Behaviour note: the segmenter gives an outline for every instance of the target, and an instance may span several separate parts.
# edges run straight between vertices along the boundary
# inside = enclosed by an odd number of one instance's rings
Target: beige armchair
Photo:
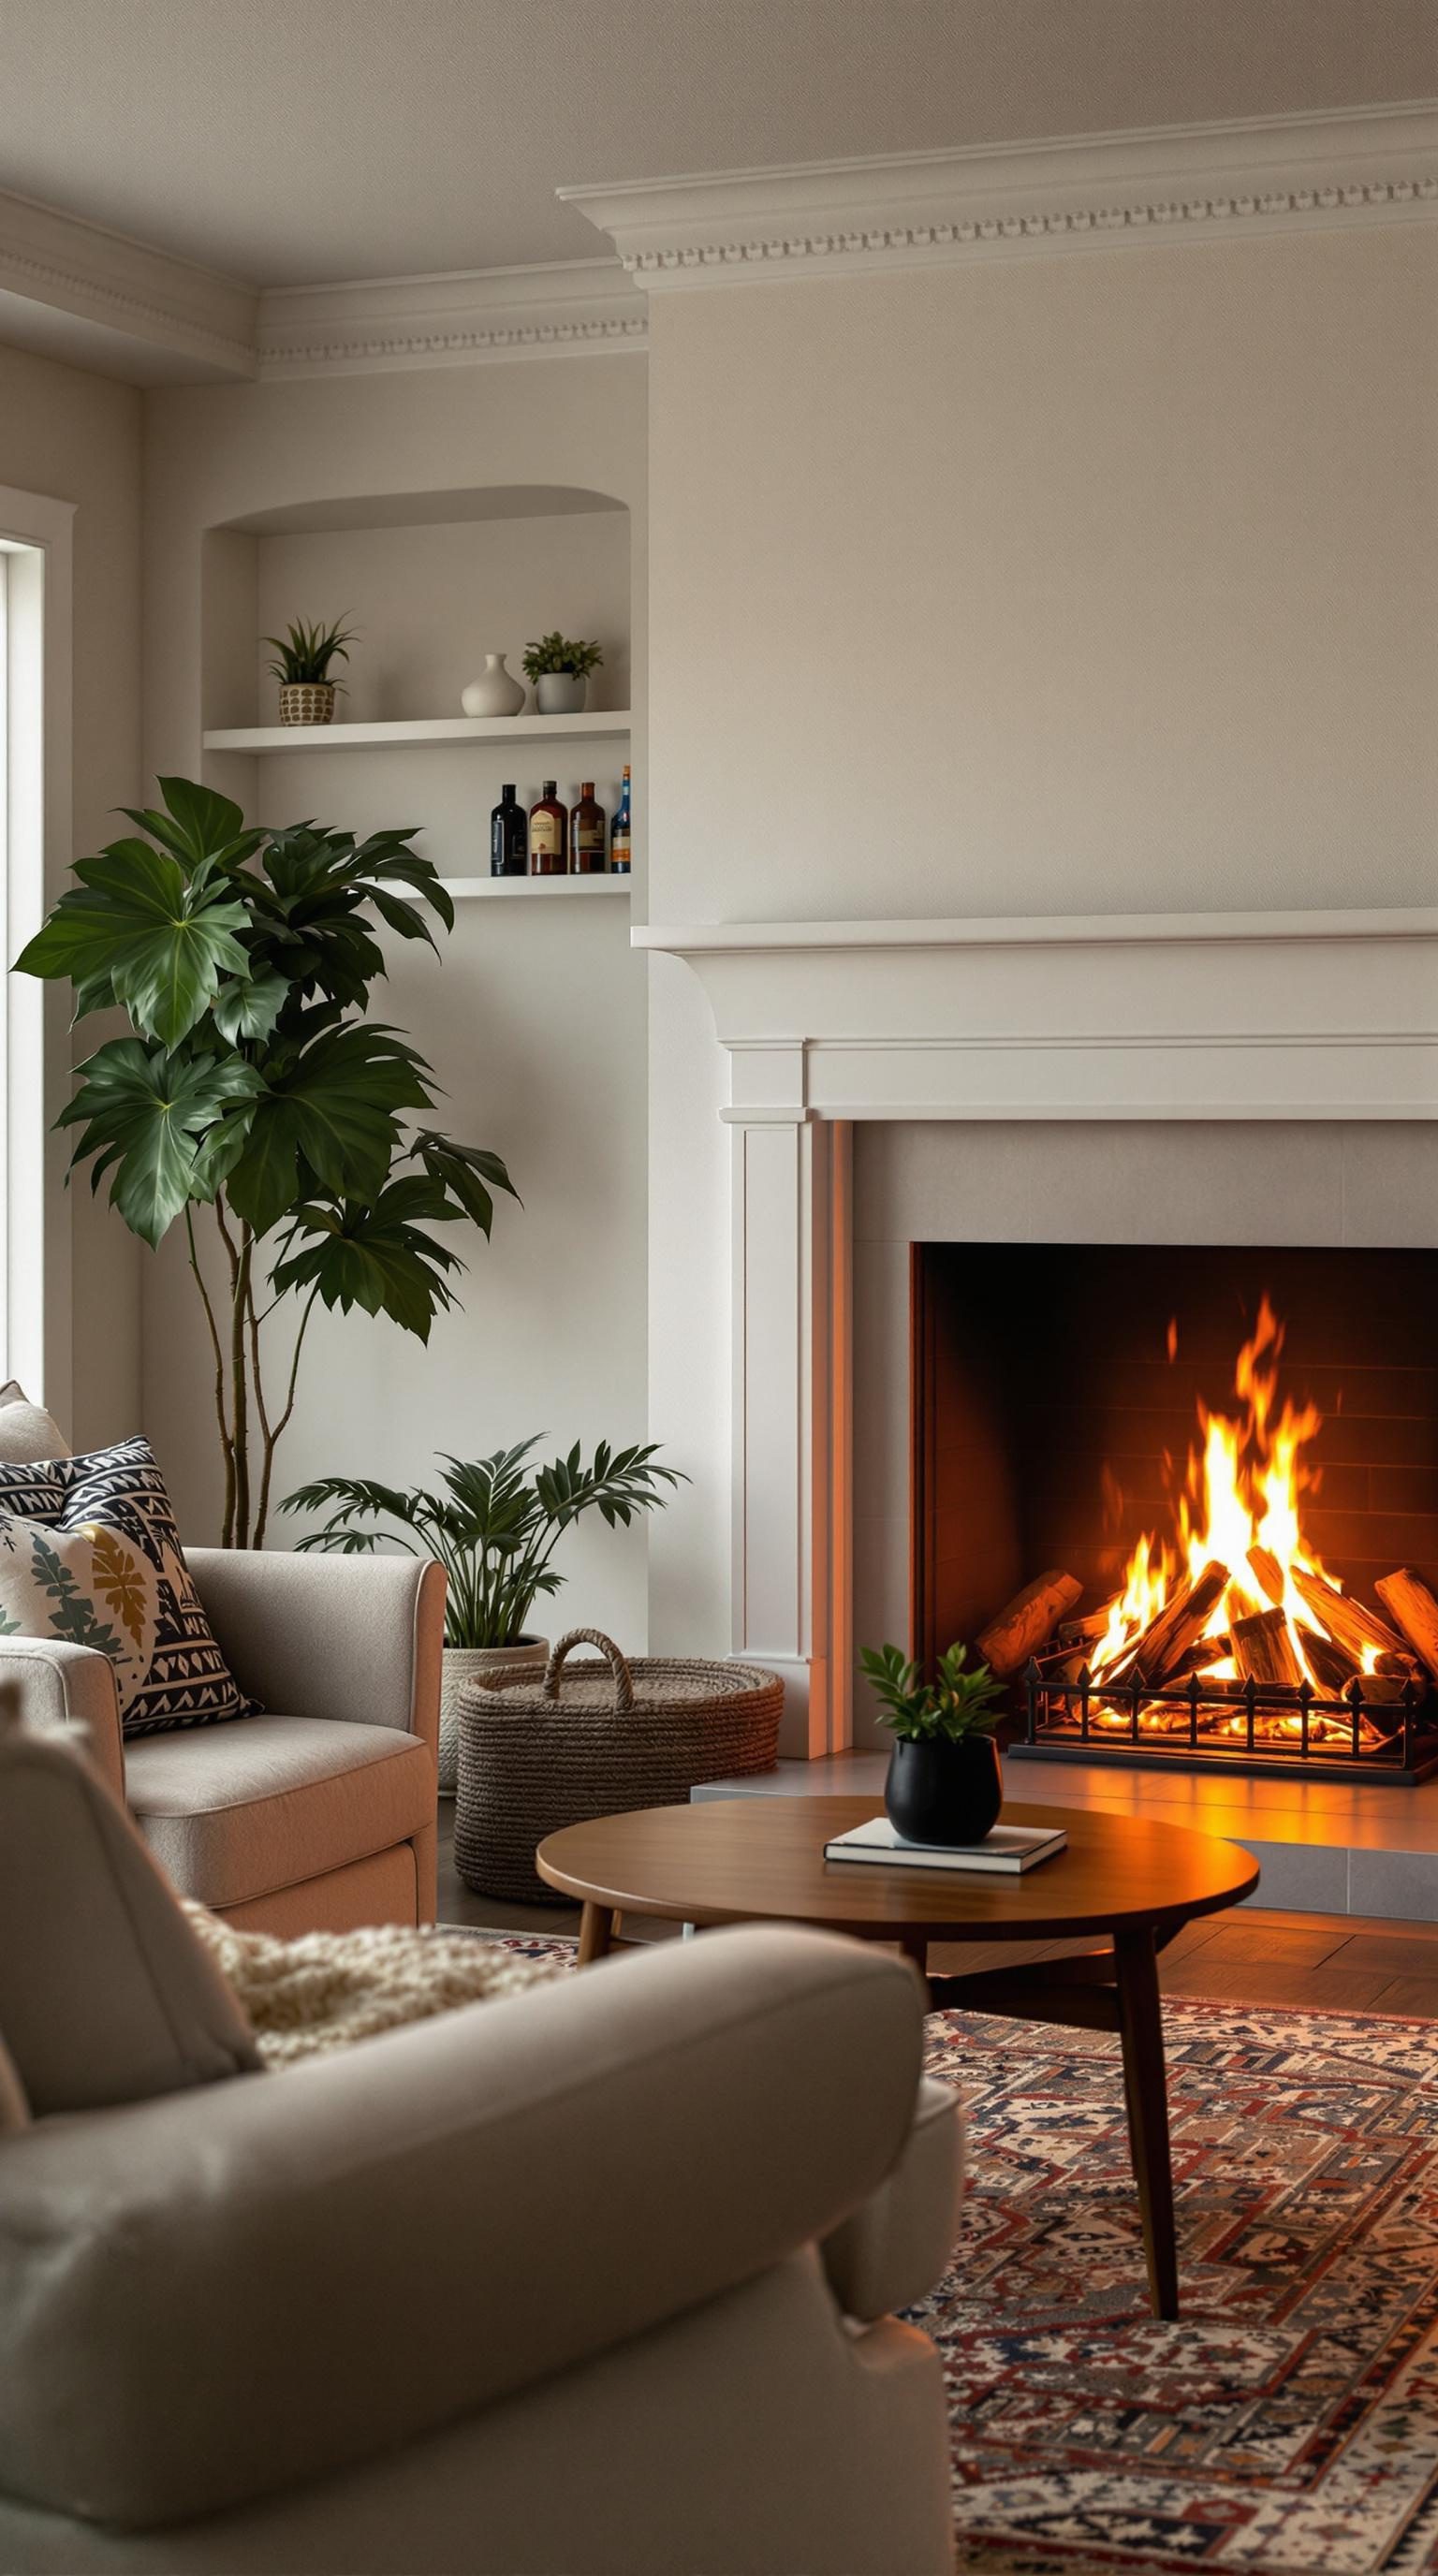
[[[172,1885],[238,1924],[283,1935],[381,1922],[419,1923],[434,1919],[437,1733],[444,1604],[443,1569],[406,1557],[347,1558],[192,1548],[186,1557],[222,1650],[242,1687],[262,1705],[263,1715],[122,1742],[112,1668],[103,1653],[69,1644],[8,1638],[0,1642],[0,1677],[18,1683],[22,1713],[33,1725],[64,1725],[81,1733],[102,1776],[125,1800]]]
[[[942,2370],[934,2345],[889,2312],[926,2294],[950,2259],[959,2183],[959,2118],[953,2091],[921,2081],[922,1996],[908,1965],[865,1946],[798,1930],[748,1929],[663,1945],[272,2073],[262,2071],[238,2005],[129,1823],[86,1765],[54,1742],[0,1725],[0,2567],[18,2576],[706,2576],[944,2576],[950,2565],[948,2452]]]

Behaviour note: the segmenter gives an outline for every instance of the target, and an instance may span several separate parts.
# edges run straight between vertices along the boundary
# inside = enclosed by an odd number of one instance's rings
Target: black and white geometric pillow
[[[256,1704],[240,1692],[214,1638],[184,1559],[173,1511],[148,1441],[137,1437],[100,1452],[30,1463],[0,1463],[0,1635],[64,1639],[104,1651],[114,1663],[123,1733],[131,1737],[253,1714]]]

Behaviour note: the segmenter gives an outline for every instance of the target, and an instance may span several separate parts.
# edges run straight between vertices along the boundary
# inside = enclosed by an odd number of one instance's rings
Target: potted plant
[[[541,714],[572,714],[584,711],[589,674],[603,662],[602,650],[596,643],[570,640],[555,630],[526,646],[522,667],[535,687],[537,708]]]
[[[568,1454],[537,1470],[527,1465],[536,1437],[475,1462],[443,1459],[442,1490],[393,1488],[369,1479],[323,1477],[299,1489],[280,1505],[285,1512],[330,1512],[323,1527],[299,1540],[301,1550],[370,1552],[387,1543],[443,1563],[448,1577],[440,1742],[440,1789],[452,1795],[456,1784],[458,1690],[489,1666],[545,1663],[549,1643],[527,1627],[534,1599],[556,1594],[565,1579],[550,1562],[561,1535],[587,1512],[596,1509],[610,1528],[665,1503],[660,1487],[684,1482],[681,1472],[655,1463],[656,1443],[615,1451],[601,1441],[586,1466],[577,1442]]]
[[[879,1702],[878,1720],[896,1736],[885,1785],[885,1809],[895,1830],[904,1840],[952,1847],[980,1842],[994,1829],[1002,1807],[1002,1779],[998,1749],[992,1733],[1003,1703],[1003,1686],[984,1663],[968,1668],[965,1646],[956,1642],[940,1658],[934,1683],[923,1682],[917,1665],[892,1644],[862,1651],[861,1664]]]
[[[347,646],[357,635],[340,620],[329,628],[297,622],[290,625],[284,639],[268,635],[262,640],[275,648],[276,658],[266,667],[280,682],[280,720],[282,724],[327,724],[333,720],[336,692],[343,684],[330,677],[331,665],[337,660],[349,661]]]
[[[515,1192],[500,1157],[432,1129],[433,1077],[426,1060],[396,1031],[368,1017],[370,986],[386,971],[376,927],[434,945],[426,914],[453,928],[453,902],[406,830],[382,830],[364,841],[308,823],[277,831],[247,829],[239,806],[194,781],[161,779],[163,810],[126,810],[141,830],[76,863],[77,886],[63,895],[18,961],[16,971],[73,982],[76,1015],[121,1009],[129,1023],[74,1070],[74,1094],[56,1123],[81,1129],[71,1164],[87,1163],[128,1227],[154,1249],[179,1220],[206,1326],[225,1495],[222,1544],[258,1548],[265,1536],[274,1454],[293,1411],[302,1348],[315,1305],[385,1315],[426,1342],[435,1316],[456,1302],[449,1280],[464,1264],[435,1229],[466,1220],[490,1235],[494,1191]],[[298,1325],[279,1347],[284,1315],[298,1306]],[[211,1238],[202,1259],[196,1214]]]

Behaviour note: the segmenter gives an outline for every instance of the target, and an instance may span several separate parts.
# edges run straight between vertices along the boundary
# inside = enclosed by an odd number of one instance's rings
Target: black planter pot
[[[896,1832],[905,1839],[947,1847],[981,1842],[995,1826],[1001,1812],[1003,1792],[999,1750],[992,1736],[981,1734],[961,1741],[897,1739],[892,1749],[885,1790],[885,1809]]]

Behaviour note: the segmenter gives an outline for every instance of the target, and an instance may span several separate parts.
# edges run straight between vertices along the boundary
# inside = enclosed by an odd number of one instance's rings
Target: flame
[[[1301,1527],[1305,1498],[1316,1494],[1321,1475],[1308,1456],[1323,1419],[1311,1401],[1296,1408],[1287,1397],[1278,1404],[1278,1371],[1285,1332],[1265,1294],[1251,1336],[1239,1351],[1234,1374],[1235,1413],[1213,1411],[1197,1400],[1199,1443],[1190,1449],[1185,1488],[1177,1500],[1177,1547],[1147,1531],[1128,1559],[1121,1590],[1109,1607],[1107,1625],[1089,1657],[1095,1679],[1112,1670],[1167,1604],[1181,1576],[1194,1580],[1215,1560],[1232,1570],[1203,1634],[1216,1642],[1214,1664],[1203,1668],[1216,1679],[1237,1677],[1226,1646],[1232,1621],[1274,1606],[1283,1608],[1300,1668],[1318,1685],[1302,1646],[1301,1625],[1321,1632],[1322,1623],[1293,1583],[1295,1567],[1343,1589],[1329,1573]],[[1248,1562],[1255,1548],[1274,1561],[1281,1586],[1275,1602]],[[1173,1361],[1178,1341],[1176,1319],[1168,1327],[1167,1353]],[[1374,1670],[1376,1649],[1364,1651],[1364,1670]]]

